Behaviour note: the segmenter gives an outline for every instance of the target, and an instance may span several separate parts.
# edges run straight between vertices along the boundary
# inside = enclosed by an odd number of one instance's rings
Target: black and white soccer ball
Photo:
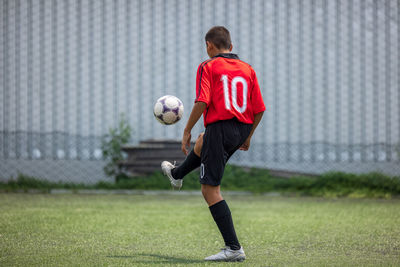
[[[154,106],[154,110],[153,111],[154,115],[159,122],[165,125],[170,125],[175,123],[179,121],[182,117],[184,109],[182,101],[176,97],[171,95],[166,95],[164,96],[159,98],[156,102]]]

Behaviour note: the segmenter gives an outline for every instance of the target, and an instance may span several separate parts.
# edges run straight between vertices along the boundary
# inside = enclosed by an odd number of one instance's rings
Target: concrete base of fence
[[[16,178],[18,174],[22,174],[36,178],[43,179],[53,182],[66,182],[90,184],[94,184],[100,181],[114,181],[113,178],[107,177],[104,173],[103,168],[106,162],[97,160],[48,160],[46,159],[40,160],[7,159],[0,161],[0,180],[8,181],[11,178]]]
[[[114,182],[113,178],[107,177],[104,173],[103,168],[106,162],[97,160],[34,160],[12,159],[0,160],[0,181],[7,181],[12,178],[16,178],[20,173],[29,176],[54,182],[65,182],[89,184],[94,184],[100,181]],[[312,162],[296,163],[254,162],[254,165],[260,168],[269,169],[272,175],[282,177],[290,177],[303,174],[311,176],[320,174],[329,171],[340,171],[354,173],[366,173],[375,171],[384,173],[388,175],[399,176],[400,172],[399,162]],[[232,160],[231,164],[246,166]]]

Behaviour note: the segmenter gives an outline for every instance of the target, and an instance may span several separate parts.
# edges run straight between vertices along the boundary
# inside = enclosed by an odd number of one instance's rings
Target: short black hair
[[[229,31],[224,27],[222,26],[214,26],[209,30],[205,36],[205,40],[210,42],[214,44],[218,49],[229,49],[231,46],[231,39]]]

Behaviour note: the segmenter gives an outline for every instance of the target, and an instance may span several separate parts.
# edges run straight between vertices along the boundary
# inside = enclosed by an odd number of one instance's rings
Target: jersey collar
[[[238,55],[237,54],[229,53],[220,53],[213,57],[214,58],[220,57],[234,59],[239,59]]]

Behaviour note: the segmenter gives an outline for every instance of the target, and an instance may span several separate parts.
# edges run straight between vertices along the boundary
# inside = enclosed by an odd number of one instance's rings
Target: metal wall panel
[[[362,172],[376,170],[394,174],[400,174],[399,160],[400,130],[399,2],[394,0],[381,1],[369,0],[284,0],[218,0],[214,1],[156,0],[76,0],[72,1],[28,0],[2,0],[0,4],[0,158],[0,175],[4,180],[20,171],[58,180],[37,170],[39,160],[53,161],[62,173],[67,174],[73,161],[97,161],[101,167],[100,137],[111,127],[116,126],[123,112],[133,128],[132,144],[148,138],[162,139],[179,139],[193,104],[196,72],[199,63],[207,59],[204,36],[208,29],[214,25],[225,25],[231,32],[235,52],[244,60],[252,64],[257,73],[267,108],[263,121],[253,138],[251,152],[237,152],[231,161],[238,164],[315,173],[331,170]],[[186,108],[183,121],[173,126],[164,126],[157,123],[152,114],[152,107],[156,99],[164,94],[173,94],[182,99]],[[201,122],[193,130],[194,137],[204,129]],[[23,160],[25,168],[21,170],[18,166]]]

